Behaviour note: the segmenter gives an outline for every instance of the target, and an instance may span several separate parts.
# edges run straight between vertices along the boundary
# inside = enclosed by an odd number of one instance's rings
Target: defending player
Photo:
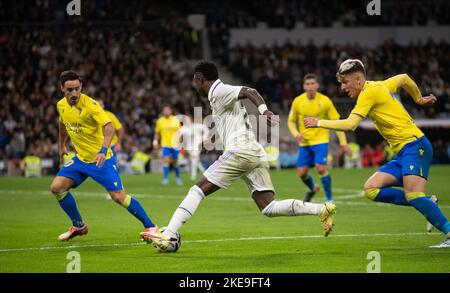
[[[216,128],[226,151],[219,158],[215,163],[208,168],[198,182],[191,189],[174,214],[164,234],[153,231],[141,233],[142,239],[163,250],[168,247],[170,238],[174,237],[182,225],[190,219],[203,199],[210,194],[221,188],[227,188],[237,179],[242,178],[251,192],[253,198],[262,214],[269,217],[282,216],[317,215],[322,220],[325,237],[329,234],[333,227],[333,219],[336,207],[331,203],[319,204],[304,202],[294,199],[290,199],[278,201],[274,199],[274,190],[268,170],[268,164],[266,154],[263,148],[256,140],[250,124],[247,111],[240,100],[248,99],[256,105],[260,113],[266,116],[269,123],[277,123],[278,118],[268,109],[263,99],[255,89],[241,86],[234,86],[223,83],[219,78],[216,66],[209,62],[201,62],[195,67],[194,76],[194,85],[199,94],[208,97],[213,113]]]
[[[321,178],[322,185],[326,196],[326,201],[332,201],[331,175],[328,173],[327,164],[329,136],[329,132],[327,129],[313,128],[305,128],[303,121],[304,117],[312,116],[322,119],[339,119],[340,116],[330,99],[318,91],[319,85],[315,74],[310,73],[305,75],[303,86],[305,92],[297,97],[293,101],[288,119],[288,126],[291,133],[297,141],[299,145],[298,150],[297,173],[309,190],[305,196],[304,201],[309,202],[317,191],[321,188],[319,185],[314,183],[312,176],[308,174],[309,168],[314,166]],[[338,130],[336,133],[339,139],[339,143],[345,154],[351,155],[351,151],[347,144],[345,133]]]
[[[163,179],[161,184],[166,186],[169,182],[169,171],[170,163],[172,163],[176,179],[176,183],[179,187],[183,184],[180,176],[180,172],[178,162],[179,151],[178,146],[179,141],[178,132],[181,126],[179,119],[176,116],[172,115],[172,110],[170,106],[164,106],[162,116],[157,120],[153,143],[154,148],[157,149],[162,148],[163,166]]]
[[[355,130],[361,120],[369,115],[376,128],[396,153],[395,157],[369,178],[364,185],[364,193],[370,200],[407,206],[412,206],[425,216],[430,223],[447,236],[443,243],[434,247],[450,247],[450,224],[434,201],[425,195],[425,191],[429,170],[433,155],[432,146],[421,130],[416,126],[413,120],[403,107],[394,94],[399,87],[404,88],[417,104],[424,106],[432,106],[436,101],[436,97],[432,94],[422,97],[419,89],[413,80],[406,74],[400,74],[383,81],[366,81],[364,64],[358,59],[348,59],[341,64],[337,74],[338,80],[341,84],[341,89],[351,97],[357,99],[356,104],[348,118],[344,120],[319,120],[313,117],[304,118],[305,127],[317,127],[345,131]],[[403,190],[390,187],[402,184]]]
[[[86,179],[90,177],[104,187],[115,201],[124,207],[144,225],[146,231],[156,230],[157,228],[152,222],[139,202],[124,191],[117,167],[110,148],[110,144],[114,134],[114,126],[98,102],[86,95],[81,93],[82,83],[80,76],[75,71],[64,71],[60,76],[61,89],[65,95],[57,104],[57,110],[59,114],[59,151],[61,159],[67,152],[66,146],[67,138],[69,137],[76,151],[76,156],[63,166],[57,174],[52,183],[50,189],[57,199],[61,207],[73,222],[69,230],[57,238],[62,241],[69,240],[78,235],[84,235],[88,233],[88,228],[82,219],[70,190],[77,187]]]

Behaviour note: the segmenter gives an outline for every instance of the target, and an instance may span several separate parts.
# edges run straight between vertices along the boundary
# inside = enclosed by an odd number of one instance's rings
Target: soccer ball
[[[164,250],[158,247],[156,248],[158,252],[177,252],[181,245],[181,235],[177,232],[175,236],[175,237],[170,238],[170,243],[168,247]],[[167,228],[168,227],[164,227],[160,229],[160,232],[163,233]]]

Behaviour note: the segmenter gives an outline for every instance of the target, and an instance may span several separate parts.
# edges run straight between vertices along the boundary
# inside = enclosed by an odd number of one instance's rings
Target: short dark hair
[[[304,76],[303,80],[304,82],[309,79],[316,79],[314,80],[318,81],[317,79],[317,75],[313,73],[308,73]]]
[[[195,66],[194,73],[201,73],[206,79],[211,81],[219,78],[218,71],[218,70],[215,64],[211,62],[203,61],[202,61]]]
[[[63,87],[66,81],[75,80],[79,80],[81,84],[82,81],[81,76],[76,72],[72,70],[66,70],[68,71],[63,71],[60,75],[60,82]]]

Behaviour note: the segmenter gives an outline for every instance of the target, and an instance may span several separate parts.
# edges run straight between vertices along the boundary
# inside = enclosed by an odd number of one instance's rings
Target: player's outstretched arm
[[[432,93],[428,96],[422,97],[422,95],[416,83],[412,80],[408,74],[400,74],[393,77],[393,78],[397,84],[397,86],[403,88],[413,99],[417,104],[422,106],[427,107],[434,105],[436,103],[437,99]]]
[[[66,146],[67,138],[68,138],[68,134],[67,130],[65,126],[62,122],[59,122],[59,150],[60,162],[63,163],[64,157],[64,155],[67,155],[68,153]]]
[[[278,116],[274,115],[274,113],[268,110],[267,106],[263,98],[256,89],[251,88],[247,87],[242,87],[238,97],[240,99],[249,99],[253,104],[257,106],[258,110],[261,115],[265,115],[269,123],[274,124],[279,122],[279,120]]]
[[[310,117],[304,118],[304,123],[306,128],[311,128],[318,127],[335,130],[340,131],[354,131],[362,119],[362,117],[356,114],[351,114],[347,119],[339,120],[319,120],[314,117]]]

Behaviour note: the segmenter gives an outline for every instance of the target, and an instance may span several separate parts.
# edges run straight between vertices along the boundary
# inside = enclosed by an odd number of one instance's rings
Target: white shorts
[[[208,181],[221,188],[227,189],[233,182],[242,177],[251,193],[255,191],[268,191],[266,190],[275,191],[268,170],[269,166],[266,157],[252,156],[247,154],[243,155],[232,151],[227,151],[202,174],[207,178]]]

